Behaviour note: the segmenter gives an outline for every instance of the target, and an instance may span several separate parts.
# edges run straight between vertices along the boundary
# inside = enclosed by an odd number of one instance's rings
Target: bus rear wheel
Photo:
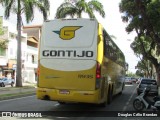
[[[106,107],[107,103],[105,100],[104,102],[99,104],[98,106],[102,107]]]
[[[65,104],[65,102],[59,101],[57,102],[61,105]]]
[[[112,91],[109,87],[109,90],[107,100],[107,104],[110,104],[112,100],[112,96],[113,98],[112,93]]]

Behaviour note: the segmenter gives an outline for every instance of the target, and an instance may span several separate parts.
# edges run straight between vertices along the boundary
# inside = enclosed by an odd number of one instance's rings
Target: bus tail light
[[[101,80],[100,82],[101,76],[101,67],[99,62],[97,62],[96,71],[96,82],[95,89],[99,89],[100,88],[100,84]]]
[[[97,79],[101,78],[101,67],[99,62],[97,62],[96,73],[96,77]]]
[[[39,85],[39,81],[40,71],[39,65],[38,64],[37,73],[37,87]]]

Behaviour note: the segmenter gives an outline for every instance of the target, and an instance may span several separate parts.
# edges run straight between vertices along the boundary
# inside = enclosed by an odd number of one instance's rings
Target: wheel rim
[[[144,106],[143,107],[143,103],[139,100],[135,100],[134,102],[134,106],[136,110],[142,110]]]

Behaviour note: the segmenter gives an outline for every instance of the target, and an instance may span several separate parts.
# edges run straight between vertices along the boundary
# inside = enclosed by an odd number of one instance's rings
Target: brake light
[[[96,73],[96,77],[97,79],[101,78],[101,67],[99,62],[97,62]]]

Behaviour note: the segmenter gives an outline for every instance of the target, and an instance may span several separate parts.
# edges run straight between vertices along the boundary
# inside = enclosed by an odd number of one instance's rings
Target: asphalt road
[[[71,119],[75,120],[84,119],[106,119],[106,117],[108,117],[113,114],[115,117],[111,117],[109,118],[117,120],[122,119],[133,119],[132,117],[117,117],[119,112],[135,111],[133,108],[132,103],[134,99],[137,95],[136,94],[136,84],[132,84],[134,85],[126,85],[122,95],[118,95],[114,97],[112,103],[103,108],[96,105],[90,104],[84,104],[70,103],[62,105],[59,104],[59,103],[51,101],[45,101],[36,99],[36,96],[31,96],[20,98],[8,100],[0,101],[0,110],[1,112],[6,111],[16,111],[19,113],[23,112],[24,114],[27,110],[29,112],[38,113],[42,113],[43,120],[44,119],[65,119]],[[136,117],[134,120],[145,119],[142,117]],[[151,119],[151,117],[147,118],[145,118],[146,119]],[[154,116],[154,120],[156,120],[155,118]],[[43,112],[42,112],[43,111],[45,111],[47,112]],[[58,117],[61,116],[62,114],[62,117]],[[63,115],[65,114],[66,116]]]

